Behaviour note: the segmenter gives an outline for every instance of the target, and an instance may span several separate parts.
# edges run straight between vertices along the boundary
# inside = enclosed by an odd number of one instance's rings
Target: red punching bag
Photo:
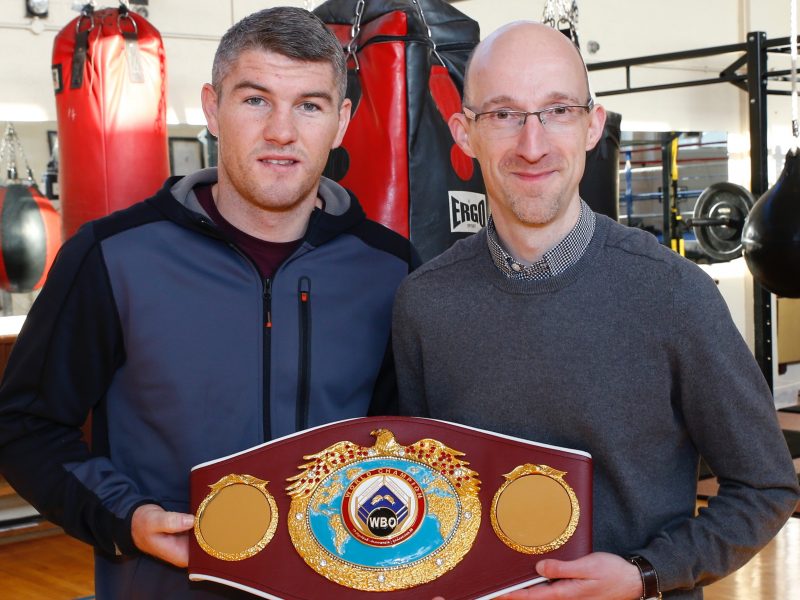
[[[477,161],[465,155],[454,143],[447,124],[449,117],[460,109],[464,70],[468,56],[479,40],[479,24],[442,0],[329,0],[313,10],[337,36],[349,53],[347,97],[353,102],[352,117],[341,147],[333,150],[324,174],[351,190],[359,200],[369,217],[408,237],[425,261],[442,252],[458,239],[474,233],[486,224],[487,208],[483,181]]]
[[[159,33],[150,23],[121,4],[119,8],[94,11],[92,5],[86,5],[81,14],[56,35],[53,52],[53,77],[56,98],[60,155],[60,189],[65,237],[71,235],[85,222],[126,207],[153,194],[169,175],[166,118],[166,70],[163,44]]]

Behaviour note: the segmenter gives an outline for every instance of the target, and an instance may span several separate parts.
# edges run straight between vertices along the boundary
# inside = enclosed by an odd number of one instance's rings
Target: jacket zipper
[[[264,321],[263,344],[263,371],[264,375],[263,398],[263,430],[264,440],[267,441],[271,439],[270,398],[270,389],[271,341],[271,330],[272,326],[271,309],[271,294],[272,278],[266,277],[263,283],[263,311]]]
[[[302,276],[298,283],[299,333],[298,393],[296,407],[296,431],[307,429],[310,395],[310,335],[311,324],[310,303],[311,299],[310,280],[307,276]]]
[[[271,277],[265,277],[262,283],[263,288],[262,295],[262,315],[264,323],[262,340],[263,356],[262,368],[263,372],[262,424],[264,441],[269,441],[271,436],[270,395],[271,367],[271,330],[272,326],[271,307],[271,291],[272,281]],[[207,218],[201,217],[198,221],[206,233],[223,241],[235,252],[240,255],[252,265],[257,273],[258,269],[254,261],[231,241],[220,234],[215,225]]]

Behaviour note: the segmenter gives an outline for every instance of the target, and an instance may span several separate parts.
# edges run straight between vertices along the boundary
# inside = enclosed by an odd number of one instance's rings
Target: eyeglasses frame
[[[529,117],[535,115],[542,126],[546,126],[546,122],[541,115],[551,113],[557,109],[570,108],[582,108],[589,114],[594,107],[594,99],[590,97],[585,105],[560,105],[536,111],[525,111],[502,109],[477,113],[466,106],[462,106],[462,113],[468,119],[478,123],[479,117],[489,114],[495,114],[501,112],[509,113],[513,115],[523,115],[523,118],[520,130],[525,126]]]

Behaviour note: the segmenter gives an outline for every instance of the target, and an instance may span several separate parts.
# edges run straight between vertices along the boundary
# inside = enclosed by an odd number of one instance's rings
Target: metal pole
[[[672,247],[673,232],[672,228],[671,195],[671,143],[676,134],[672,132],[663,134],[662,139],[662,197],[663,231],[662,244],[668,248]]]
[[[761,196],[768,188],[767,155],[767,81],[766,77],[767,69],[766,34],[762,32],[749,32],[747,38],[747,60],[750,139],[751,191],[757,197]],[[754,311],[755,357],[770,388],[773,389],[772,335],[772,298],[770,293],[754,281]]]

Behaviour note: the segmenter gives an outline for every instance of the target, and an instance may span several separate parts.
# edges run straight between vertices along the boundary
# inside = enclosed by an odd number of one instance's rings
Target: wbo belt
[[[589,453],[537,443],[442,421],[405,417],[373,417],[348,420],[303,431],[191,469],[191,509],[196,515],[194,536],[190,536],[189,578],[219,582],[265,598],[288,600],[312,600],[320,598],[374,599],[377,591],[394,600],[426,599],[443,594],[450,600],[489,598],[545,580],[534,571],[534,562],[544,556],[570,561],[592,552],[592,462]]]

